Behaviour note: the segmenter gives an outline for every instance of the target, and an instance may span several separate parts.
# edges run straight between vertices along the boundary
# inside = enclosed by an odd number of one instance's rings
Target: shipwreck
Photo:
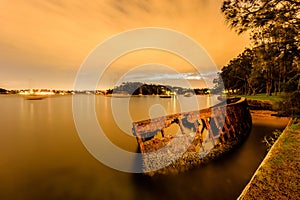
[[[152,176],[158,174],[163,174],[176,173],[194,168],[215,158],[220,156],[241,144],[249,136],[252,125],[252,121],[246,98],[229,98],[214,106],[205,109],[194,111],[172,114],[156,118],[133,122],[133,133],[137,140],[139,150],[142,154],[143,158],[143,170],[145,174]]]

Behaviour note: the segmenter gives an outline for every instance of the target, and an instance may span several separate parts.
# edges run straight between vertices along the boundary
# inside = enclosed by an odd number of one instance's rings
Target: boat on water
[[[192,92],[188,92],[184,94],[184,97],[192,97],[194,94]]]
[[[144,173],[151,176],[158,174],[165,174],[182,172],[197,166],[222,155],[242,143],[249,136],[252,125],[252,121],[246,98],[230,98],[212,107],[200,110],[173,114],[156,118],[133,122],[133,135],[136,137],[140,152],[142,153],[143,167]],[[170,131],[175,128],[178,131]]]
[[[172,98],[172,96],[170,95],[161,95],[158,97],[163,98]]]
[[[41,100],[54,95],[54,92],[48,89],[31,89],[28,91],[23,91],[18,94],[22,95],[25,100]]]
[[[27,100],[41,100],[47,98],[47,96],[43,95],[35,94],[31,94],[29,95],[24,95],[24,99]]]
[[[129,98],[132,96],[128,94],[113,94],[111,95],[107,95],[105,96],[116,98]]]

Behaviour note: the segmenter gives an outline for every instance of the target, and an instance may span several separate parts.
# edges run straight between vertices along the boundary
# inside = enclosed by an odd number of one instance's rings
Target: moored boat
[[[35,94],[31,94],[29,95],[24,95],[24,99],[27,100],[41,100],[47,97],[48,96]]]
[[[192,92],[188,92],[184,94],[184,97],[192,97],[194,94]]]
[[[169,95],[161,95],[158,97],[163,98],[171,98],[173,96]]]

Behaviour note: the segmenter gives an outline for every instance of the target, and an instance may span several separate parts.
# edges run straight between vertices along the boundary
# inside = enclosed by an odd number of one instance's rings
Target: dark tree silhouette
[[[286,101],[286,105],[299,105],[299,98],[300,84],[300,66],[299,62],[300,58],[299,34],[300,30],[300,0],[224,0],[221,9],[229,26],[240,34],[246,32],[250,33],[250,37],[253,48],[249,51],[251,55],[246,59],[240,56],[230,61],[230,63],[222,69],[220,75],[223,79],[225,88],[230,89],[240,88],[237,90],[242,91],[241,79],[246,78],[243,85],[248,87],[248,93],[256,94],[258,92],[266,92],[267,95],[275,94],[276,95],[282,92],[287,95]],[[241,57],[244,62],[240,63],[239,60]],[[249,69],[252,70],[249,77]]]
[[[7,90],[2,88],[0,88],[0,94],[4,94],[7,93]]]

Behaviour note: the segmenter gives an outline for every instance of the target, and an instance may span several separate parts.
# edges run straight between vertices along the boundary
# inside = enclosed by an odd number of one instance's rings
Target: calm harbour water
[[[72,96],[63,96],[30,101],[18,96],[2,95],[0,99],[0,108],[1,112],[0,121],[0,199],[20,199],[24,200],[41,199],[182,199],[235,199],[240,193],[251,177],[266,153],[266,146],[261,142],[264,136],[276,129],[283,129],[287,122],[279,119],[263,122],[259,120],[254,121],[251,135],[243,145],[230,154],[197,169],[176,175],[152,178],[144,177],[143,175],[120,172],[104,165],[94,158],[86,149],[79,138],[74,122],[72,112]],[[161,99],[157,97],[113,98],[96,96],[96,113],[100,124],[109,138],[117,145],[126,150],[136,152],[137,144],[135,138],[130,135],[131,120],[124,120],[124,126],[120,128],[114,122],[110,106],[111,101],[115,101],[117,109],[114,114],[119,115],[124,108],[128,109],[132,120],[140,120],[155,116],[191,109],[188,103],[180,106],[175,99]],[[206,96],[198,96],[199,108],[203,108],[218,102]],[[187,97],[186,101],[190,101]]]

